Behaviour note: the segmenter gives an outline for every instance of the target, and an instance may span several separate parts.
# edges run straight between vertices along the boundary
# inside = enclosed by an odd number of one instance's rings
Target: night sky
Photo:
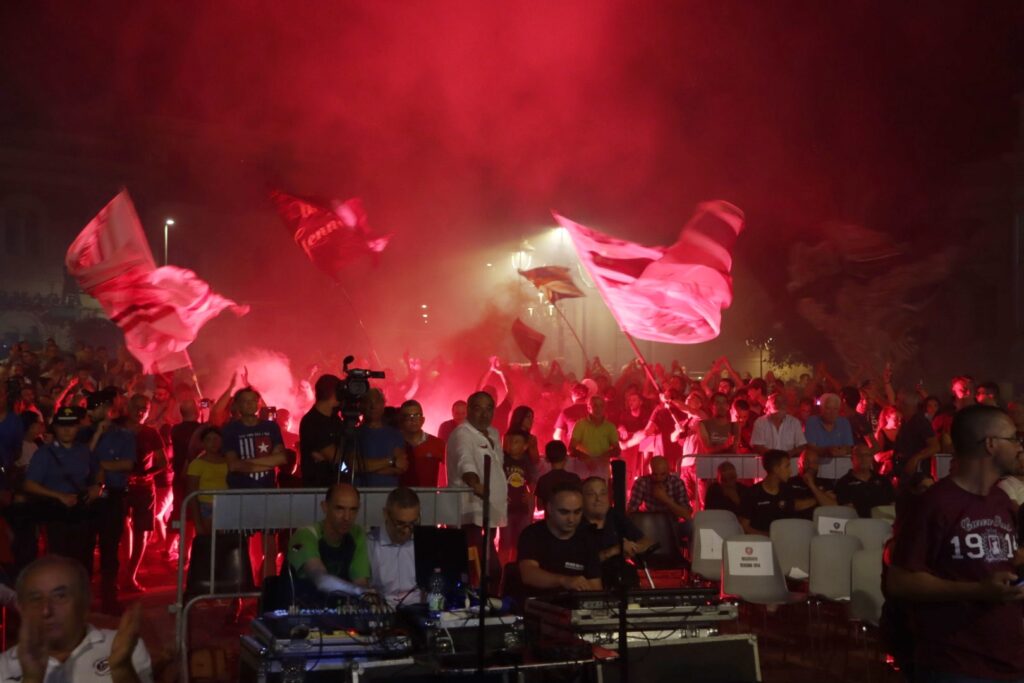
[[[268,182],[300,193],[363,198],[376,226],[397,236],[378,269],[359,271],[369,324],[387,328],[383,302],[426,297],[451,303],[446,329],[474,322],[456,293],[467,288],[466,264],[478,250],[500,249],[551,225],[550,209],[625,238],[652,244],[669,244],[699,201],[721,197],[744,208],[749,222],[736,254],[737,304],[726,317],[722,345],[795,314],[784,298],[789,243],[816,240],[824,221],[845,221],[880,230],[925,249],[957,240],[962,228],[942,219],[965,165],[1011,153],[1017,140],[1018,113],[1013,94],[1024,91],[1024,12],[1020,3],[764,2],[436,2],[5,3],[0,13],[0,48],[4,70],[0,98],[0,137],[15,145],[22,130],[59,133],[73,149],[75,137],[99,136],[101,153],[137,166],[158,158],[153,175],[123,178],[145,214],[147,202],[181,202],[214,207],[225,215],[263,212],[261,244],[245,267],[232,259],[204,277],[235,298],[273,302],[309,300],[326,284],[288,240],[262,195]],[[745,294],[757,292],[775,303],[762,321],[733,322]],[[217,225],[221,239],[253,241],[254,222],[250,218]],[[81,225],[117,191],[114,185],[81,215]],[[181,265],[199,268],[197,249],[184,249]],[[194,127],[177,141],[167,127]]]

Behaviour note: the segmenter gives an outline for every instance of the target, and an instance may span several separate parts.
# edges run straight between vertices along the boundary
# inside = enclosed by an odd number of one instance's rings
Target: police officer
[[[91,567],[93,545],[90,539],[93,526],[91,503],[99,498],[100,486],[96,483],[97,467],[88,446],[75,441],[84,412],[77,407],[62,407],[56,413],[52,422],[55,437],[53,443],[41,446],[32,457],[27,468],[24,489],[26,493],[36,497],[43,512],[42,519],[46,527],[49,552],[78,560],[87,568]]]
[[[95,503],[96,536],[98,541],[100,560],[101,588],[101,604],[104,612],[114,614],[120,612],[117,601],[117,580],[119,569],[119,546],[126,519],[126,494],[128,486],[128,476],[136,463],[136,440],[133,432],[117,424],[114,420],[117,416],[115,404],[118,394],[116,389],[110,388],[91,393],[87,399],[88,419],[91,424],[81,427],[76,441],[88,444],[98,469],[98,481],[104,485],[104,496]]]

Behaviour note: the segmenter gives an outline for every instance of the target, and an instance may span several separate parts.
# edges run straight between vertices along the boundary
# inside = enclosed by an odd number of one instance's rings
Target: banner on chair
[[[827,516],[820,516],[818,519],[818,527],[817,531],[818,535],[844,535],[846,525],[849,520],[845,518],[839,518]]]
[[[732,575],[767,576],[774,574],[774,568],[772,558],[772,547],[770,541],[745,541],[743,542],[729,542],[729,571]]]
[[[723,538],[713,529],[700,529],[700,544],[701,550],[700,555],[700,559],[711,560],[722,560],[722,550]]]

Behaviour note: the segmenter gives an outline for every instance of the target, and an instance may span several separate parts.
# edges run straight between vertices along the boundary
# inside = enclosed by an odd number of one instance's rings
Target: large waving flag
[[[356,198],[343,202],[327,202],[299,197],[272,188],[269,194],[296,243],[316,266],[332,278],[336,278],[339,270],[363,254],[377,255],[385,249],[393,234],[377,235],[371,229],[361,200]]]
[[[519,269],[518,273],[538,289],[550,303],[554,304],[561,299],[583,297],[584,293],[573,282],[569,268],[561,266],[544,266],[525,271]]]
[[[666,343],[698,343],[718,337],[721,326],[721,311],[732,302],[732,249],[744,225],[743,211],[725,201],[711,201],[699,205],[696,213],[682,230],[677,241],[670,247],[648,247],[609,236],[576,223],[555,213],[555,220],[569,232],[579,257],[623,331],[637,338]]]
[[[83,230],[68,249],[66,263],[68,270],[85,292],[97,299],[110,319],[123,330],[127,349],[138,359],[147,373],[161,373],[190,365],[186,349],[195,339],[203,325],[227,308],[242,316],[249,310],[216,293],[191,270],[169,266],[156,268],[140,222],[126,190],[122,190]]]
[[[532,363],[536,363],[541,349],[546,338],[542,333],[526,324],[521,319],[517,318],[512,325],[512,332],[513,338],[521,351]]]

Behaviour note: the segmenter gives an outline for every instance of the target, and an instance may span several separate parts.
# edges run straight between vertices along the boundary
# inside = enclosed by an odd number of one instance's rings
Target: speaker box
[[[740,634],[688,639],[645,642],[641,643],[631,642],[629,648],[629,679],[638,683],[734,683],[761,682],[761,675],[756,637],[750,634]],[[603,664],[603,683],[619,683],[621,678],[619,665],[614,661]],[[616,645],[602,645],[607,649],[616,650]]]

